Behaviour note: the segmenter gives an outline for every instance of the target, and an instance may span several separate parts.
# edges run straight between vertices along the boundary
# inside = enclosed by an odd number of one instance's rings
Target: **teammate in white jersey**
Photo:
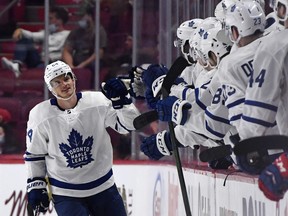
[[[181,127],[182,121],[185,117],[185,105],[187,109],[187,97],[189,98],[189,102],[191,103],[195,102],[195,107],[193,115],[199,112],[203,112],[202,106],[204,101],[199,101],[199,96],[200,89],[206,89],[220,61],[220,59],[229,53],[229,46],[218,41],[217,42],[216,35],[221,29],[221,25],[220,21],[212,17],[203,21],[203,27],[201,23],[193,38],[194,43],[191,42],[194,51],[196,51],[198,61],[202,64],[203,69],[197,78],[194,93],[194,90],[190,92],[194,97],[185,96],[187,92],[176,95],[171,92],[170,96],[164,100],[158,101],[156,105],[160,120],[174,121],[177,125],[175,129],[177,140],[183,145],[192,147],[196,144],[204,144],[207,140],[207,138]],[[171,151],[171,143],[167,131],[163,131],[153,135],[144,140],[141,146],[141,150],[149,157],[152,159],[159,159],[165,155],[169,155],[169,151]],[[158,152],[155,146],[160,144],[167,147],[163,149],[163,151]],[[183,99],[181,101],[177,98]],[[203,39],[203,45],[201,43]]]
[[[40,103],[33,108],[30,113],[27,128],[27,148],[24,156],[28,172],[27,188],[28,202],[36,211],[44,212],[48,209],[49,202],[46,187],[46,177],[48,178],[49,186],[52,194],[52,198],[57,214],[62,216],[73,215],[86,216],[90,215],[121,216],[126,214],[122,199],[115,185],[112,169],[112,147],[110,138],[106,128],[110,127],[119,132],[125,134],[134,129],[133,120],[139,113],[128,97],[127,89],[119,79],[112,79],[103,84],[103,92],[75,92],[76,78],[70,67],[62,61],[57,61],[46,66],[44,78],[49,89],[55,97]]]
[[[241,139],[246,139],[254,137],[264,136],[268,134],[270,129],[277,123],[281,135],[288,136],[288,114],[287,110],[288,106],[288,93],[287,86],[288,80],[287,76],[288,72],[288,42],[286,39],[288,35],[288,0],[277,0],[276,3],[278,15],[285,24],[285,30],[272,34],[274,36],[263,40],[263,41],[257,50],[254,61],[254,71],[252,75],[248,86],[246,90],[246,98],[239,133]],[[275,162],[263,170],[259,178],[259,186],[267,198],[276,201],[282,199],[288,188],[288,157],[286,152],[281,155]]]

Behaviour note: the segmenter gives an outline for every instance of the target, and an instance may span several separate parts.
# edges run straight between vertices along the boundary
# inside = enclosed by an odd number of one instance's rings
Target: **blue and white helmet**
[[[215,17],[209,17],[205,19],[199,24],[199,25],[192,36],[189,41],[190,49],[190,56],[192,56],[194,60],[201,58],[202,58],[202,52],[201,54],[200,44],[203,33],[209,29],[217,27],[222,28],[222,25],[220,20],[219,20]]]
[[[44,79],[47,86],[49,90],[53,93],[53,88],[51,84],[51,81],[55,78],[59,76],[64,74],[67,75],[70,73],[74,79],[75,77],[75,76],[73,72],[69,66],[65,63],[59,60],[47,65],[45,69],[44,75]]]
[[[253,35],[258,29],[260,32],[264,32],[266,20],[264,11],[263,10],[259,3],[255,1],[245,1],[241,2],[238,2],[231,5],[229,7],[227,10],[225,22],[226,27],[226,31],[227,31],[230,37],[231,41],[237,44],[242,37],[247,37],[245,36]],[[233,39],[231,30],[232,26],[236,27],[238,31],[239,35],[239,37],[235,40]]]
[[[203,20],[201,19],[196,18],[194,19],[188,20],[182,23],[177,29],[177,38],[178,39],[174,40],[174,46],[176,47],[180,47],[182,53],[188,62],[192,63],[189,58],[189,44],[187,45],[188,47],[186,51],[185,46],[185,44],[189,42],[189,40],[199,25]]]
[[[219,26],[209,29],[203,33],[200,44],[200,50],[202,54],[202,62],[211,67],[212,68],[214,68],[218,66],[220,62],[221,58],[229,54],[231,49],[231,46],[225,43],[224,43],[217,38],[218,33],[222,30]],[[210,60],[211,56],[211,52],[215,54],[216,60],[216,65],[211,65],[211,61]]]

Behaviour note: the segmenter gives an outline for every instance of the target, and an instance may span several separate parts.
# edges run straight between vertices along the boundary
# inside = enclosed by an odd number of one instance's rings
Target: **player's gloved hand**
[[[147,69],[143,71],[142,76],[143,81],[147,87],[148,88],[152,89],[152,85],[153,83],[157,78],[165,76],[167,74],[168,70],[164,65],[155,64],[151,64]]]
[[[145,94],[145,98],[148,105],[151,109],[156,109],[156,103],[159,101],[160,97],[154,97],[153,94],[152,90],[148,88],[147,87]]]
[[[163,100],[159,100],[156,105],[156,109],[158,113],[160,121],[172,121],[177,124],[180,125],[184,125],[187,120],[188,116],[188,111],[192,106],[188,101],[184,100],[182,100],[174,96],[169,96]]]
[[[142,74],[144,71],[144,69],[142,67],[136,66],[129,71],[129,77],[131,81],[130,84],[129,92],[131,96],[137,99],[144,99],[145,97],[146,86],[145,85],[142,79]]]
[[[27,182],[27,190],[28,202],[32,207],[33,209],[39,211],[37,212],[41,212],[45,213],[48,209],[49,205],[49,199],[46,187],[46,180],[43,178],[34,178],[32,179],[28,179]]]
[[[282,153],[279,158],[278,158],[270,165],[263,170],[260,175],[258,181],[258,185],[260,189],[268,199],[275,201],[278,201],[284,197],[284,195],[288,188],[288,160],[287,153]]]
[[[102,87],[102,91],[105,96],[112,101],[113,108],[116,109],[120,109],[125,105],[131,104],[132,102],[131,97],[130,99],[128,91],[125,85],[120,79],[116,78],[111,78],[113,79],[109,79],[106,83],[104,81],[101,86]]]
[[[151,136],[144,139],[140,147],[141,151],[152,160],[158,160],[164,156],[167,155],[171,155],[172,147],[172,146],[169,134],[166,130],[163,131],[156,134],[151,135]]]

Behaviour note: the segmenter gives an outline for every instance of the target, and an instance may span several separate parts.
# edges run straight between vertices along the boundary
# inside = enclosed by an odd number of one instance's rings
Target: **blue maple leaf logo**
[[[203,39],[207,39],[208,37],[208,32],[205,32],[203,36]]]
[[[195,23],[193,20],[192,21],[188,23],[189,28],[190,27],[193,27]]]
[[[93,136],[90,136],[83,142],[82,136],[75,130],[73,128],[67,140],[69,143],[69,145],[64,143],[59,144],[59,147],[61,151],[66,158],[67,164],[68,162],[67,167],[75,168],[80,167],[80,168],[83,166],[88,164],[94,160],[91,153],[93,141]]]

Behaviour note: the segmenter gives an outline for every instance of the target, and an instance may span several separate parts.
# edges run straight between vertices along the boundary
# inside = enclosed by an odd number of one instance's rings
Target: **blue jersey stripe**
[[[230,119],[230,121],[236,121],[241,119],[242,114],[237,114],[239,115],[232,116]]]
[[[49,180],[50,184],[56,187],[62,188],[64,189],[81,190],[87,190],[95,188],[101,185],[111,178],[111,177],[113,174],[112,169],[110,169],[110,170],[107,174],[96,180],[91,182],[80,184],[73,184],[65,182],[60,181],[53,178],[49,178]]]
[[[259,107],[270,110],[276,112],[277,112],[277,108],[278,110],[277,106],[276,106],[269,104],[261,102],[250,100],[245,100],[245,104],[253,106]]]
[[[205,114],[208,116],[212,119],[216,121],[223,122],[221,123],[229,124],[230,123],[229,120],[218,116],[213,115],[212,113],[207,110],[205,110]]]
[[[199,88],[196,88],[195,91],[195,98],[196,102],[200,108],[201,107],[204,111],[206,108],[206,107],[199,99]]]
[[[120,125],[120,126],[129,132],[131,131],[125,127],[120,121],[118,117],[117,116],[117,121]],[[118,128],[116,123],[115,129],[117,130]]]
[[[207,131],[208,131],[212,134],[222,139],[222,138],[226,135],[219,132],[215,131],[210,127],[209,126],[206,120],[205,122]]]
[[[227,105],[226,105],[229,110],[231,108],[237,106],[240,104],[245,102],[245,98],[240,98],[242,99],[239,99]]]
[[[184,88],[183,92],[182,93],[182,99],[185,100],[186,100],[187,96],[187,92],[189,88]]]
[[[243,115],[242,114],[242,119],[248,122],[254,123],[262,126],[268,127],[272,127],[276,125],[276,122],[273,123],[269,122],[254,118]]]
[[[38,157],[28,158],[26,156],[24,160],[27,161],[42,161],[43,160],[44,162],[45,158],[46,157]]]

